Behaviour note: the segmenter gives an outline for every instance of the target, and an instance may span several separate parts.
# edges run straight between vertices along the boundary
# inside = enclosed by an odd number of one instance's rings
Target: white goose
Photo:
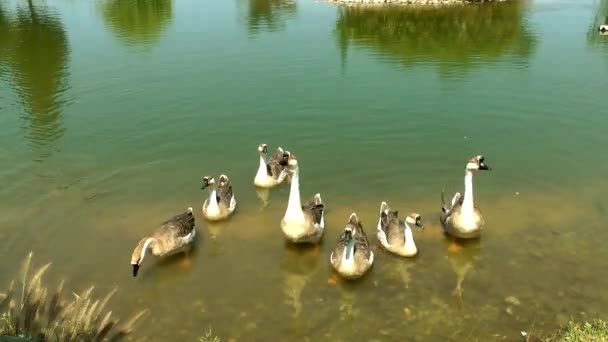
[[[209,189],[209,198],[205,200],[202,208],[203,216],[210,221],[217,221],[227,219],[234,211],[237,204],[229,178],[225,175],[221,175],[218,179],[218,185],[214,187],[216,183],[214,178],[210,176],[204,176],[203,181],[202,190]]]
[[[275,153],[268,161],[266,160],[267,154],[267,144],[260,144],[258,147],[259,156],[260,158],[258,170],[254,179],[254,185],[261,188],[272,188],[282,183],[285,179],[287,175],[286,165],[289,159],[289,152],[283,150],[280,146]]]
[[[319,193],[316,194],[303,205],[301,204],[299,184],[299,169],[297,160],[294,155],[290,155],[288,166],[293,174],[290,187],[290,192],[287,209],[280,223],[281,229],[288,240],[295,243],[316,243],[320,241],[324,231],[324,204]]]
[[[441,195],[442,203],[442,212],[440,216],[440,221],[446,234],[453,237],[465,239],[479,237],[485,225],[485,221],[479,209],[474,206],[473,195],[473,172],[480,170],[492,170],[489,166],[485,164],[483,155],[478,155],[468,161],[465,168],[465,175],[464,180],[465,186],[464,197],[458,191],[453,197],[449,205],[445,203],[443,190]]]
[[[132,254],[131,264],[133,268],[133,276],[136,277],[141,264],[143,261],[147,251],[157,257],[164,257],[182,252],[187,253],[190,249],[196,233],[195,226],[195,219],[192,213],[192,208],[188,208],[186,212],[175,216],[161,224],[159,228],[154,232],[152,236],[141,239]]]
[[[410,224],[417,226],[419,229],[423,229],[424,227],[421,221],[421,217],[418,213],[413,213],[406,217],[402,224],[399,219],[399,214],[397,210],[391,210],[386,202],[382,202],[380,209],[380,217],[378,222],[376,236],[385,250],[398,255],[406,257],[414,257],[418,252],[413,236],[413,232],[409,225]]]

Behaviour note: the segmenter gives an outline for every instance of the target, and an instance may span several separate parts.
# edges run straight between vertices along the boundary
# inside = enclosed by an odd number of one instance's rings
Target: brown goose
[[[301,204],[299,184],[299,169],[297,160],[293,154],[291,154],[288,166],[293,174],[290,187],[290,192],[287,209],[280,223],[283,232],[288,240],[295,243],[316,243],[320,241],[324,231],[324,204],[319,193],[316,194],[303,205]]]
[[[203,184],[201,188],[202,190],[209,189],[209,198],[204,202],[202,210],[204,218],[210,221],[219,221],[227,218],[234,212],[237,203],[235,198],[230,180],[226,175],[220,175],[217,182],[217,186],[214,178],[210,176],[203,177]]]
[[[190,250],[196,233],[195,226],[195,219],[192,213],[192,208],[188,208],[184,213],[175,216],[161,224],[154,232],[152,236],[143,238],[136,247],[133,252],[131,262],[133,269],[133,277],[137,276],[139,268],[148,250],[153,255],[157,257],[164,257],[182,252],[186,253]]]
[[[446,234],[458,238],[475,238],[479,237],[485,225],[485,221],[479,209],[474,206],[473,197],[473,173],[479,170],[492,170],[489,166],[485,164],[483,155],[478,155],[468,161],[465,168],[465,189],[463,197],[458,191],[453,197],[450,204],[445,204],[444,195],[442,191],[442,212],[440,216],[440,221]]]
[[[352,213],[343,232],[340,236],[336,247],[330,256],[330,262],[339,275],[347,279],[354,279],[360,277],[369,270],[373,263],[374,259],[374,254],[372,250],[368,239],[365,233],[361,222],[355,213]]]
[[[258,146],[258,150],[260,157],[260,161],[258,170],[254,179],[254,185],[263,188],[272,188],[282,183],[285,179],[287,175],[287,171],[286,169],[289,158],[289,152],[284,150],[280,147],[278,147],[276,152],[268,161],[266,160],[267,152],[267,144],[261,144]]]
[[[418,213],[413,213],[406,217],[404,221],[399,221],[399,212],[396,210],[391,210],[386,202],[382,202],[380,209],[380,216],[377,227],[376,236],[385,250],[395,254],[406,257],[411,257],[416,255],[418,251],[413,236],[410,224],[414,225],[423,230],[423,225],[421,221],[421,217]]]

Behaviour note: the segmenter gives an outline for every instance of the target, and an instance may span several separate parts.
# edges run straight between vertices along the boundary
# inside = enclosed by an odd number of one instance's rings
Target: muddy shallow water
[[[210,328],[225,341],[358,341],[517,340],[520,330],[549,331],[570,320],[608,315],[605,239],[608,234],[602,222],[608,210],[605,150],[607,146],[604,89],[608,68],[608,44],[592,29],[608,15],[606,2],[539,1],[430,10],[345,8],[326,3],[256,0],[235,2],[139,0],[129,4],[112,0],[84,3],[62,0],[34,2],[31,8],[16,1],[0,0],[0,213],[0,284],[8,284],[30,250],[37,264],[54,263],[46,278],[50,285],[67,278],[66,287],[77,292],[94,283],[100,296],[118,286],[111,308],[123,318],[143,307],[151,310],[134,335],[134,340],[196,340]],[[325,235],[319,247],[296,247],[285,243],[278,225],[287,205],[288,186],[257,192],[252,183],[258,164],[256,149],[261,142],[290,149],[299,157],[303,198],[320,192],[327,206]],[[482,239],[454,247],[443,235],[438,222],[441,190],[462,191],[464,162],[482,152],[494,171],[475,175],[475,200],[488,222]],[[137,242],[159,223],[192,205],[199,233],[193,255],[162,260],[146,259],[137,278],[131,277],[130,255]],[[328,258],[351,212],[358,212],[376,253],[375,264],[363,278],[355,282],[336,281]],[[373,236],[382,200],[403,213],[420,212],[426,229],[414,232],[420,255],[409,260],[382,252]],[[229,174],[239,203],[235,215],[224,223],[207,224],[199,211],[205,195],[200,189],[203,175]],[[456,288],[462,289],[462,300],[453,295]]]

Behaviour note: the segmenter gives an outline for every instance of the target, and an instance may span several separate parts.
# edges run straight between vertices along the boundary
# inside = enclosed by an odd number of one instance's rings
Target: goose
[[[204,203],[202,208],[203,216],[210,221],[219,221],[227,218],[234,212],[237,203],[233,191],[230,180],[227,176],[222,174],[218,179],[217,186],[214,178],[210,176],[204,176],[203,181],[202,190],[209,189],[209,198]]]
[[[363,226],[356,213],[352,213],[349,218],[346,226],[343,232],[340,236],[336,247],[330,256],[330,262],[339,275],[347,279],[355,279],[360,277],[368,271],[372,265],[374,260],[374,254],[371,248],[367,237],[363,229]]]
[[[193,215],[193,210],[190,206],[185,212],[177,215],[162,223],[150,237],[143,237],[135,248],[132,254],[131,263],[133,270],[133,277],[137,276],[140,266],[143,261],[147,251],[157,257],[164,257],[182,252],[186,253],[190,251],[196,233],[195,226],[195,219]]]
[[[475,171],[482,170],[490,171],[492,169],[485,163],[485,159],[483,155],[479,155],[470,159],[466,164],[464,182],[465,184],[464,197],[458,192],[453,196],[450,205],[445,203],[444,194],[442,190],[442,212],[440,216],[440,221],[446,234],[456,238],[466,239],[479,237],[484,226],[485,222],[480,210],[474,206],[473,195],[473,174]]]
[[[290,186],[290,191],[287,209],[280,223],[281,229],[288,240],[294,243],[318,243],[323,235],[324,229],[324,204],[319,193],[315,194],[305,204],[301,204],[299,184],[299,172],[298,161],[294,155],[290,153],[290,158],[288,162],[289,171],[293,174]]]
[[[406,257],[411,257],[416,255],[418,251],[414,240],[412,231],[409,224],[414,225],[423,230],[424,227],[421,221],[421,214],[413,213],[406,217],[403,222],[398,219],[399,214],[397,210],[391,210],[386,202],[381,202],[380,215],[377,228],[376,236],[385,250],[398,255]]]
[[[600,25],[598,29],[601,33],[608,32],[608,25]]]
[[[287,175],[286,165],[289,159],[289,152],[284,150],[280,147],[278,147],[276,152],[268,161],[266,160],[267,150],[267,144],[259,144],[258,149],[260,158],[258,170],[254,179],[254,185],[263,188],[272,188],[282,183],[285,179]]]

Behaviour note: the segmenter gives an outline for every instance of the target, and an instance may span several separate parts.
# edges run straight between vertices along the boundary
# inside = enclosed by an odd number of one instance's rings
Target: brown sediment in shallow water
[[[175,196],[158,201],[133,202],[100,198],[91,203],[83,202],[73,193],[58,195],[44,203],[43,215],[33,215],[24,223],[19,208],[6,208],[0,232],[11,237],[13,252],[32,245],[41,246],[60,265],[74,273],[122,286],[120,301],[150,303],[154,312],[162,313],[178,305],[196,319],[210,321],[218,331],[231,331],[238,325],[232,336],[272,337],[269,328],[282,325],[284,333],[309,333],[314,339],[370,333],[360,326],[356,333],[348,330],[353,319],[364,316],[373,307],[378,317],[368,317],[370,326],[382,327],[387,340],[399,333],[396,327],[404,322],[423,339],[451,339],[493,335],[497,326],[487,323],[502,320],[498,333],[503,334],[527,320],[542,320],[545,328],[557,320],[554,313],[569,308],[599,313],[601,304],[588,297],[595,287],[606,282],[596,277],[602,258],[608,257],[597,245],[605,234],[599,224],[607,186],[600,184],[577,184],[546,192],[518,189],[504,193],[488,192],[484,186],[476,187],[475,200],[486,216],[487,226],[481,240],[465,244],[458,253],[448,253],[449,240],[444,237],[438,220],[440,204],[439,193],[402,195],[397,192],[354,198],[344,194],[322,194],[327,206],[325,235],[318,249],[285,243],[279,225],[287,203],[287,192],[271,192],[268,206],[263,209],[255,194],[247,197],[245,189],[235,215],[225,222],[210,224],[203,219],[196,201],[187,201]],[[189,205],[194,208],[200,236],[196,253],[182,268],[181,256],[165,263],[149,258],[142,267],[141,279],[132,280],[128,264],[130,254],[138,240],[164,220]],[[339,282],[334,286],[327,283],[332,274],[328,258],[351,212],[357,212],[373,245],[376,260],[370,272],[359,282]],[[420,254],[415,258],[400,258],[383,252],[375,242],[375,231],[382,199],[404,216],[412,212],[421,213],[425,230],[413,230]],[[142,329],[166,336],[154,326],[178,324],[168,316],[143,325]],[[504,297],[515,295],[524,305],[512,309],[513,317],[505,313]],[[450,296],[462,274],[463,303]],[[196,289],[197,306],[186,298],[166,293],[189,293]],[[72,256],[87,253],[86,266]],[[577,303],[576,298],[584,298],[585,304]],[[339,323],[325,324],[337,318]],[[156,300],[161,293],[165,301]],[[465,327],[474,329],[473,336]]]

